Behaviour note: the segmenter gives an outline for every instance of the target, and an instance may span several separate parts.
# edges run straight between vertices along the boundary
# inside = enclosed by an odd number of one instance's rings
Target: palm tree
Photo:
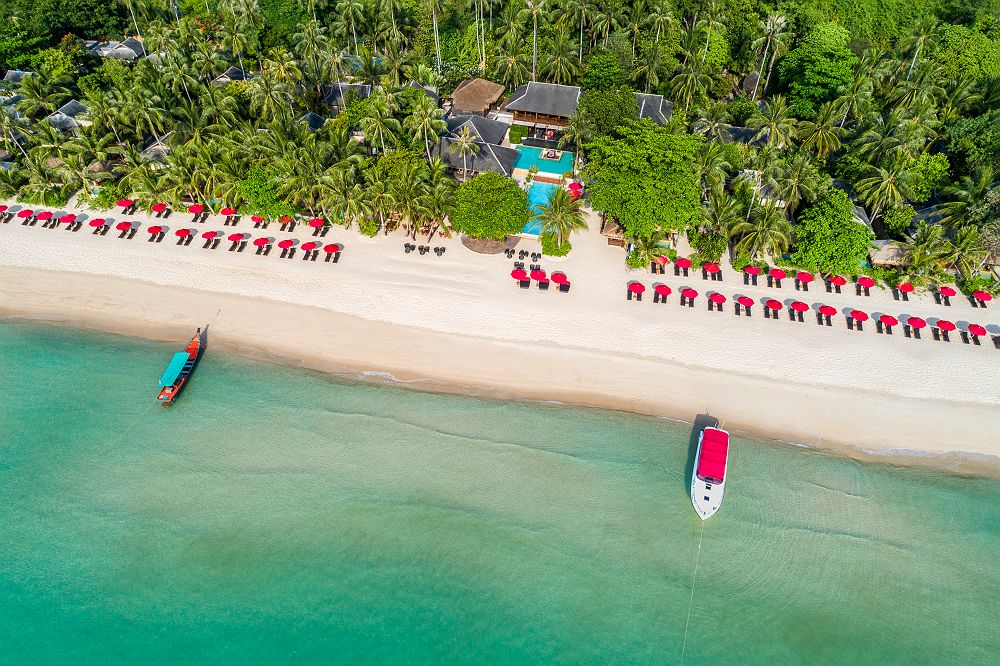
[[[728,123],[730,116],[726,102],[719,101],[710,103],[707,107],[701,109],[697,114],[698,116],[693,125],[694,132],[701,134],[712,140],[719,140],[724,130],[730,127]]]
[[[902,47],[903,51],[912,52],[912,58],[908,68],[906,77],[908,81],[919,56],[922,50],[936,33],[937,27],[937,21],[933,18],[927,18],[919,21],[915,27],[914,31],[910,36],[903,40]]]
[[[668,0],[653,0],[648,10],[648,21],[651,27],[655,28],[654,44],[659,44],[662,33],[674,26],[676,22],[673,13],[672,3]]]
[[[357,35],[357,24],[362,20],[364,6],[361,0],[340,0],[336,7],[337,12],[341,15],[344,24],[349,30],[354,43],[354,53],[358,55],[359,49]]]
[[[990,256],[983,242],[979,229],[973,226],[968,226],[958,229],[953,238],[949,239],[946,260],[955,267],[962,279],[965,280],[978,274],[985,264],[986,260]]]
[[[775,177],[776,190],[784,202],[787,214],[793,216],[801,201],[812,202],[820,195],[825,183],[824,179],[816,165],[806,154],[800,152],[789,162],[780,162]]]
[[[839,111],[835,102],[826,102],[820,108],[815,121],[803,121],[799,123],[798,135],[803,148],[814,151],[818,159],[824,159],[828,154],[839,151],[841,145],[841,138],[845,131],[837,125]]]
[[[771,59],[765,83],[765,90],[770,79],[774,61],[777,54],[784,51],[786,38],[787,19],[779,13],[771,13],[761,24],[763,35],[752,43],[752,48],[759,49],[763,46],[763,53],[758,71],[758,77],[752,92],[751,99],[756,100],[758,88],[763,74],[764,65],[768,62],[768,51],[771,50]]]
[[[584,27],[592,12],[592,0],[570,0],[563,5],[563,15],[566,19],[575,21],[579,18],[578,50],[578,65],[582,66],[582,62]]]
[[[950,248],[948,242],[945,238],[943,226],[929,224],[925,221],[921,221],[913,235],[906,236],[905,240],[899,244],[907,270],[913,275],[927,275],[947,262]]]
[[[836,103],[843,114],[838,126],[842,128],[849,117],[856,119],[862,118],[867,114],[870,107],[873,90],[873,82],[870,77],[857,73],[848,84],[840,89]]]
[[[630,254],[636,258],[636,263],[630,265],[649,265],[659,256],[668,254],[673,248],[667,237],[666,233],[661,230],[656,230],[649,236],[637,236],[629,238],[629,243],[631,247]]]
[[[693,166],[701,187],[702,198],[707,197],[709,190],[721,190],[725,183],[728,173],[733,167],[726,155],[726,151],[722,145],[716,142],[706,142],[701,145],[696,153]]]
[[[411,115],[403,122],[414,134],[415,139],[424,143],[426,155],[429,163],[431,159],[431,144],[437,145],[440,141],[440,134],[445,131],[447,125],[442,118],[443,112],[429,96],[419,95]]]
[[[945,188],[944,193],[953,200],[941,205],[938,210],[944,214],[940,222],[946,226],[961,226],[965,224],[967,215],[971,208],[983,200],[993,183],[993,170],[988,164],[977,169],[973,176],[962,176],[958,184]]]
[[[538,42],[538,18],[545,12],[546,8],[547,0],[525,0],[523,13],[525,17],[531,16],[533,27],[532,68],[531,73],[532,81],[537,80],[537,64]]]
[[[438,23],[438,16],[442,10],[443,0],[426,0],[431,12],[436,60],[436,67],[439,74],[441,71],[442,65],[442,61],[440,39]]]
[[[569,83],[579,72],[579,63],[573,59],[575,50],[568,32],[564,27],[557,27],[549,46],[548,52],[542,60],[542,72],[550,78],[553,82],[558,84]]]
[[[361,129],[370,143],[380,145],[384,155],[387,151],[387,143],[394,144],[396,135],[401,129],[400,123],[394,116],[388,100],[383,91],[378,90],[369,97],[368,109],[369,113],[361,119],[360,124]]]
[[[753,206],[748,220],[741,219],[731,225],[731,233],[740,239],[733,245],[737,254],[746,254],[753,260],[764,254],[774,257],[779,256],[789,248],[792,234],[792,227],[773,201],[761,206]]]
[[[636,67],[632,74],[633,81],[644,81],[644,91],[648,93],[651,88],[659,86],[666,64],[666,60],[663,51],[657,44],[653,43],[643,52],[642,57],[638,62]]]
[[[706,34],[705,43],[701,59],[703,65],[705,64],[711,36],[713,30],[723,33],[726,31],[726,27],[722,20],[723,14],[723,7],[719,0],[710,0],[702,18],[697,22],[696,27],[700,30],[704,30]]]
[[[24,137],[27,130],[27,124],[23,119],[19,118],[14,114],[13,110],[9,110],[6,106],[0,105],[0,139],[3,145],[9,150],[14,145],[20,150],[25,159],[28,159],[28,154],[22,144],[18,139],[18,136]]]
[[[513,40],[505,39],[501,42],[500,51],[495,62],[494,75],[498,81],[510,89],[516,87],[527,81],[529,73],[527,61],[521,52],[520,44]]]
[[[29,76],[22,78],[18,86],[18,93],[23,99],[17,102],[17,109],[30,118],[34,118],[52,113],[70,98],[71,94],[64,80],[51,78],[43,72],[37,72]]]
[[[694,59],[687,64],[679,65],[679,73],[672,78],[671,83],[672,93],[677,103],[682,104],[686,113],[696,99],[700,99],[711,84],[711,78],[704,70],[703,64]]]
[[[708,199],[708,204],[700,207],[700,227],[713,235],[723,235],[729,237],[732,233],[733,226],[743,221],[742,207],[738,199],[721,189],[714,190]]]
[[[557,247],[561,247],[563,240],[567,239],[573,232],[586,230],[588,226],[585,217],[580,199],[573,198],[567,188],[561,187],[554,191],[546,207],[542,209],[540,217],[543,234],[555,234],[557,241]]]
[[[766,145],[782,148],[790,144],[792,138],[795,134],[797,122],[790,114],[786,100],[782,95],[777,95],[764,103],[761,114],[753,116],[747,121],[747,126],[758,130],[753,141],[765,140]]]
[[[910,184],[914,177],[902,160],[895,160],[886,168],[875,166],[869,168],[869,176],[855,183],[858,192],[868,205],[873,207],[871,217],[873,221],[888,208],[900,205],[910,192]]]
[[[449,153],[461,155],[463,162],[463,180],[467,179],[468,170],[467,167],[467,157],[470,155],[476,155],[479,151],[479,146],[476,141],[477,137],[470,131],[468,127],[463,127],[462,131],[451,141],[448,147]]]

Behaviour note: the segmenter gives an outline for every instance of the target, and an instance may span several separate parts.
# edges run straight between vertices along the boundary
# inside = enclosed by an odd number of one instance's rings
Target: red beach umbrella
[[[818,312],[822,315],[828,317],[833,316],[837,314],[837,310],[833,307],[828,305],[823,305],[818,308]]]
[[[16,214],[18,218],[26,219],[34,215],[34,211],[30,209],[23,209]]]
[[[788,306],[793,310],[797,312],[803,313],[808,311],[809,307],[806,303],[799,301],[795,301]]]
[[[250,217],[252,222],[257,223],[263,222],[265,218],[262,217],[257,215],[254,215]]]
[[[669,261],[666,256],[660,255],[659,255],[654,258],[655,262],[662,265],[666,265]]]
[[[773,268],[769,270],[769,275],[773,278],[779,280],[787,278],[787,274],[783,269]]]
[[[281,219],[281,223],[284,224],[289,223],[293,221],[292,217],[287,215],[283,215]]]
[[[688,299],[694,299],[698,296],[698,292],[691,288],[685,288],[680,292],[682,296]]]
[[[743,271],[750,275],[761,275],[761,269],[757,267],[752,265],[747,265],[749,266],[744,267]]]
[[[641,294],[645,291],[645,287],[642,283],[636,282],[632,282],[627,285],[630,292],[637,294]],[[533,271],[532,274],[533,279],[539,279],[534,277],[536,271]]]
[[[236,210],[234,208],[228,207],[224,207],[220,212],[221,215],[228,216],[234,215],[236,214]]]
[[[77,216],[74,214],[65,214],[59,218],[59,223],[72,223],[76,221]]]
[[[263,247],[267,245],[271,244],[272,240],[266,237],[259,237],[253,241],[253,245],[257,247]]]
[[[953,297],[957,294],[956,290],[947,286],[943,286],[938,289],[939,294],[945,297]]]
[[[125,198],[117,201],[117,206],[125,208],[132,206],[135,202],[130,199]]]
[[[328,254],[332,254],[343,251],[343,247],[338,243],[334,243],[332,244],[328,244],[323,247],[323,250]]]
[[[568,282],[567,276],[563,273],[559,272],[556,272],[551,275],[551,281],[558,285],[567,284]]]
[[[904,282],[897,285],[897,289],[902,292],[907,293],[912,293],[915,289],[914,285],[908,282]]]
[[[232,242],[238,242],[244,240],[245,237],[243,233],[233,233],[228,236],[228,240]]]
[[[281,241],[277,244],[280,249],[287,249],[291,248],[295,245],[297,241],[293,239],[286,239]]]
[[[151,234],[158,234],[162,232],[163,232],[163,228],[161,226],[155,225],[157,226],[152,226],[147,228],[147,232]]]
[[[654,291],[661,296],[669,296],[672,292],[671,288],[665,284],[658,284],[654,286]]]
[[[315,242],[307,242],[302,245],[301,248],[304,251],[309,252],[316,249],[320,245]]]
[[[895,326],[899,323],[897,318],[887,314],[883,314],[878,319],[886,326],[890,327]]]
[[[864,288],[870,288],[874,287],[875,283],[873,279],[867,276],[862,276],[857,279],[857,284]]]
[[[978,336],[985,336],[987,333],[986,329],[982,326],[978,324],[968,324],[968,332],[973,335]]]
[[[167,206],[164,202],[159,202],[154,204],[150,208],[150,210],[155,213],[159,213],[165,211]]]
[[[194,214],[198,214],[203,212],[205,208],[203,204],[195,204],[188,207],[188,212]]]
[[[675,260],[675,265],[682,269],[686,269],[691,267],[692,263],[689,259],[682,257]]]
[[[829,280],[832,284],[836,286],[844,286],[846,283],[846,279],[839,275],[834,275],[829,278]]]
[[[43,211],[39,213],[36,216],[39,221],[47,221],[53,217],[53,213],[49,211]]]
[[[182,238],[190,236],[192,233],[190,229],[182,228],[175,231],[175,235]]]
[[[977,300],[982,302],[986,302],[992,300],[993,296],[989,292],[982,290],[978,290],[973,293],[973,297]]]
[[[940,331],[950,332],[956,330],[956,326],[952,321],[942,319],[937,321],[936,326]]]
[[[582,185],[576,182],[572,182],[568,185],[568,189],[578,191],[582,190]]]
[[[0,213],[6,212],[8,210],[8,206],[6,205],[0,205]]]
[[[316,228],[320,227],[324,225],[324,220],[320,218],[313,218],[307,223],[311,227]]]
[[[712,262],[710,262],[703,265],[702,268],[709,273],[718,273],[721,269],[719,265]]]
[[[96,218],[89,221],[89,226],[95,228],[105,226],[105,220],[101,218]]]
[[[130,229],[133,227],[133,223],[126,221],[122,221],[124,222],[119,222],[116,226],[117,231],[125,231]]]
[[[737,303],[742,306],[748,308],[753,307],[754,303],[753,299],[747,296],[741,296],[736,299]]]
[[[766,307],[774,311],[780,311],[783,307],[782,303],[775,299],[769,299],[765,304]]]
[[[910,326],[915,329],[921,329],[926,327],[927,323],[924,319],[919,317],[914,316],[908,318],[907,323]]]
[[[725,296],[717,292],[712,292],[708,297],[711,302],[718,304],[723,304],[727,300]]]
[[[808,283],[813,282],[814,278],[813,274],[801,271],[796,274],[796,278],[803,283]]]
[[[855,309],[850,312],[851,318],[861,322],[868,321],[869,317],[868,313]]]
[[[545,271],[540,269],[535,269],[530,272],[530,276],[532,280],[541,281],[547,279],[547,275]]]
[[[522,269],[515,269],[511,271],[511,277],[518,281],[523,281],[527,280],[528,276],[526,272]]]
[[[203,238],[211,240],[221,235],[221,232],[215,231],[207,231],[202,234]]]

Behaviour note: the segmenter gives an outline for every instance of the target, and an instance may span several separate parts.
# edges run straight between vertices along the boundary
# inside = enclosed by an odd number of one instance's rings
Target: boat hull
[[[187,354],[187,362],[175,381],[168,386],[162,386],[160,392],[157,397],[157,401],[164,406],[172,405],[182,392],[200,360],[204,347],[202,343],[202,337],[201,328],[182,351]]]
[[[691,481],[691,501],[696,512],[702,520],[706,520],[718,511],[723,501],[726,482],[725,478],[728,465],[728,432],[715,428],[707,428],[700,434]],[[699,469],[702,458],[705,435],[706,431],[715,431],[725,435],[727,451],[726,459],[723,465],[723,473],[720,478],[705,477],[699,474]]]

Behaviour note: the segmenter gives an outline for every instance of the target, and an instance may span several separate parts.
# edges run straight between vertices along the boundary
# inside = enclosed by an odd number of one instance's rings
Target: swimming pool
[[[562,152],[559,160],[542,158],[543,149],[528,146],[518,145],[517,149],[520,155],[515,165],[515,169],[529,169],[533,166],[537,166],[539,171],[558,175],[560,176],[573,169],[573,153],[566,151]]]
[[[522,233],[536,235],[541,233],[542,226],[540,218],[540,214],[543,208],[545,208],[558,186],[554,184],[539,182],[535,181],[528,190],[528,196],[529,206],[534,215],[527,223],[522,230]]]

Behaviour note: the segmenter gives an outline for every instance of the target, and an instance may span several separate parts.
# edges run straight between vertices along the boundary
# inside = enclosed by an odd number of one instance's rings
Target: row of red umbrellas
[[[192,214],[199,214],[205,212],[205,206],[201,204],[193,204],[188,207],[188,212]],[[168,207],[166,203],[162,202],[158,202],[153,204],[150,208],[152,212],[160,213],[165,211]],[[226,206],[222,208],[218,213],[224,216],[232,216],[238,214],[235,208]],[[309,221],[309,225],[313,227],[323,226],[326,222],[321,218],[314,218]],[[135,202],[130,199],[122,199],[117,202],[118,206],[125,208],[132,206]],[[286,224],[292,221],[292,217],[285,215],[279,219],[281,224]],[[265,221],[264,217],[257,215],[253,215],[250,219],[256,223]]]
[[[525,281],[529,279],[539,282],[550,281],[556,284],[568,284],[568,277],[562,272],[555,272],[548,276],[544,270],[538,269],[534,269],[529,273],[519,267],[511,271],[511,277],[518,281]]]

